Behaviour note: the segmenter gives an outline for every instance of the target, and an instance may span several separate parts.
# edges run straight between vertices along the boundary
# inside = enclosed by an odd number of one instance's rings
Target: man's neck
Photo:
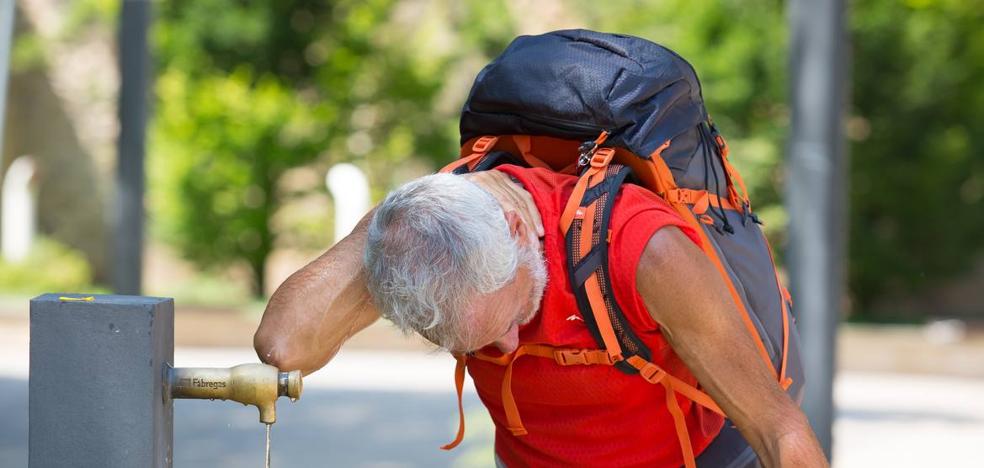
[[[525,190],[522,185],[516,182],[507,174],[494,170],[472,173],[465,176],[491,194],[502,206],[503,211],[514,211],[532,231],[536,233],[537,237],[542,238],[544,234],[544,228],[540,214],[530,193]]]

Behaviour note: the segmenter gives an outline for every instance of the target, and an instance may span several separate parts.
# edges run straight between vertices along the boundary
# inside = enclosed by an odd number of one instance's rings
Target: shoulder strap
[[[501,164],[510,164],[525,167],[535,167],[550,168],[551,166],[532,154],[533,137],[528,135],[501,135],[497,136],[487,135],[468,142],[462,147],[460,158],[442,168],[440,172],[446,173],[463,174],[491,169]],[[542,145],[549,148],[549,141]]]
[[[633,330],[614,297],[608,262],[608,254],[610,239],[609,229],[611,213],[618,190],[632,171],[629,167],[619,164],[610,164],[615,150],[611,148],[600,148],[591,155],[588,165],[576,185],[562,217],[561,227],[565,234],[568,257],[568,271],[572,289],[585,323],[600,347],[606,351],[619,369],[631,375],[640,371],[626,361],[629,357],[637,356],[647,361],[651,361],[651,352]]]
[[[511,153],[504,151],[492,151],[477,159],[473,167],[469,168],[468,164],[461,165],[450,171],[454,174],[463,174],[488,170],[492,169],[497,166],[505,164],[510,164],[525,167],[530,167],[522,158],[517,157]]]

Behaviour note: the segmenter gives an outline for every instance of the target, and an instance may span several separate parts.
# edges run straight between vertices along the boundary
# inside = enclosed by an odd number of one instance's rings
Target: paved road
[[[329,368],[305,380],[304,398],[294,405],[284,401],[278,405],[278,422],[273,429],[273,465],[278,467],[309,466],[368,467],[437,466],[490,466],[492,430],[473,392],[466,394],[468,430],[464,444],[450,454],[436,449],[452,436],[457,418],[451,384],[452,361],[447,356],[400,352],[351,351],[342,353]],[[904,466],[979,466],[978,447],[984,440],[984,381],[946,377],[844,372],[837,382],[838,417],[835,427],[835,467]],[[174,467],[262,466],[264,432],[255,410],[230,402],[186,401],[175,402]],[[4,354],[0,361],[0,467],[26,466],[27,440],[27,406],[26,355]],[[177,351],[174,362],[179,366],[227,366],[256,360],[246,349],[183,349]]]

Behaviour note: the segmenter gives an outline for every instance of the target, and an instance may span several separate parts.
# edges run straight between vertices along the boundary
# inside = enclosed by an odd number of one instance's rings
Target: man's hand
[[[735,424],[766,466],[826,466],[827,462],[803,413],[778,385],[772,373],[758,353],[721,276],[704,254],[676,227],[660,229],[649,241],[637,267],[637,288],[651,316],[660,324],[662,333],[675,351],[709,394]]]
[[[320,369],[336,354],[343,343],[356,333],[376,321],[379,317],[368,292],[362,262],[366,239],[366,229],[371,211],[348,236],[315,260],[293,274],[278,288],[269,301],[261,322],[254,336],[254,347],[261,361],[275,366],[284,371],[300,369],[305,375]]]

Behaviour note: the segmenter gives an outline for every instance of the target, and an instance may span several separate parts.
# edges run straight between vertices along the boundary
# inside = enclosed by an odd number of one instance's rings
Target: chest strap
[[[508,429],[513,436],[522,436],[528,434],[522,422],[511,387],[513,366],[518,357],[533,356],[550,359],[562,366],[579,365],[616,365],[609,353],[603,350],[587,349],[557,348],[545,345],[527,344],[519,346],[513,353],[495,356],[478,352],[468,356],[456,356],[455,382],[458,400],[459,426],[455,440],[440,448],[448,451],[460,444],[464,435],[464,416],[462,402],[462,393],[465,370],[469,357],[506,367],[501,385],[501,396]],[[649,383],[663,385],[666,396],[666,406],[672,417],[686,468],[695,468],[695,460],[684,413],[676,394],[711,410],[720,415],[725,416],[723,412],[709,395],[693,386],[671,375],[657,365],[638,356],[631,356],[624,362],[638,370],[639,375]]]

